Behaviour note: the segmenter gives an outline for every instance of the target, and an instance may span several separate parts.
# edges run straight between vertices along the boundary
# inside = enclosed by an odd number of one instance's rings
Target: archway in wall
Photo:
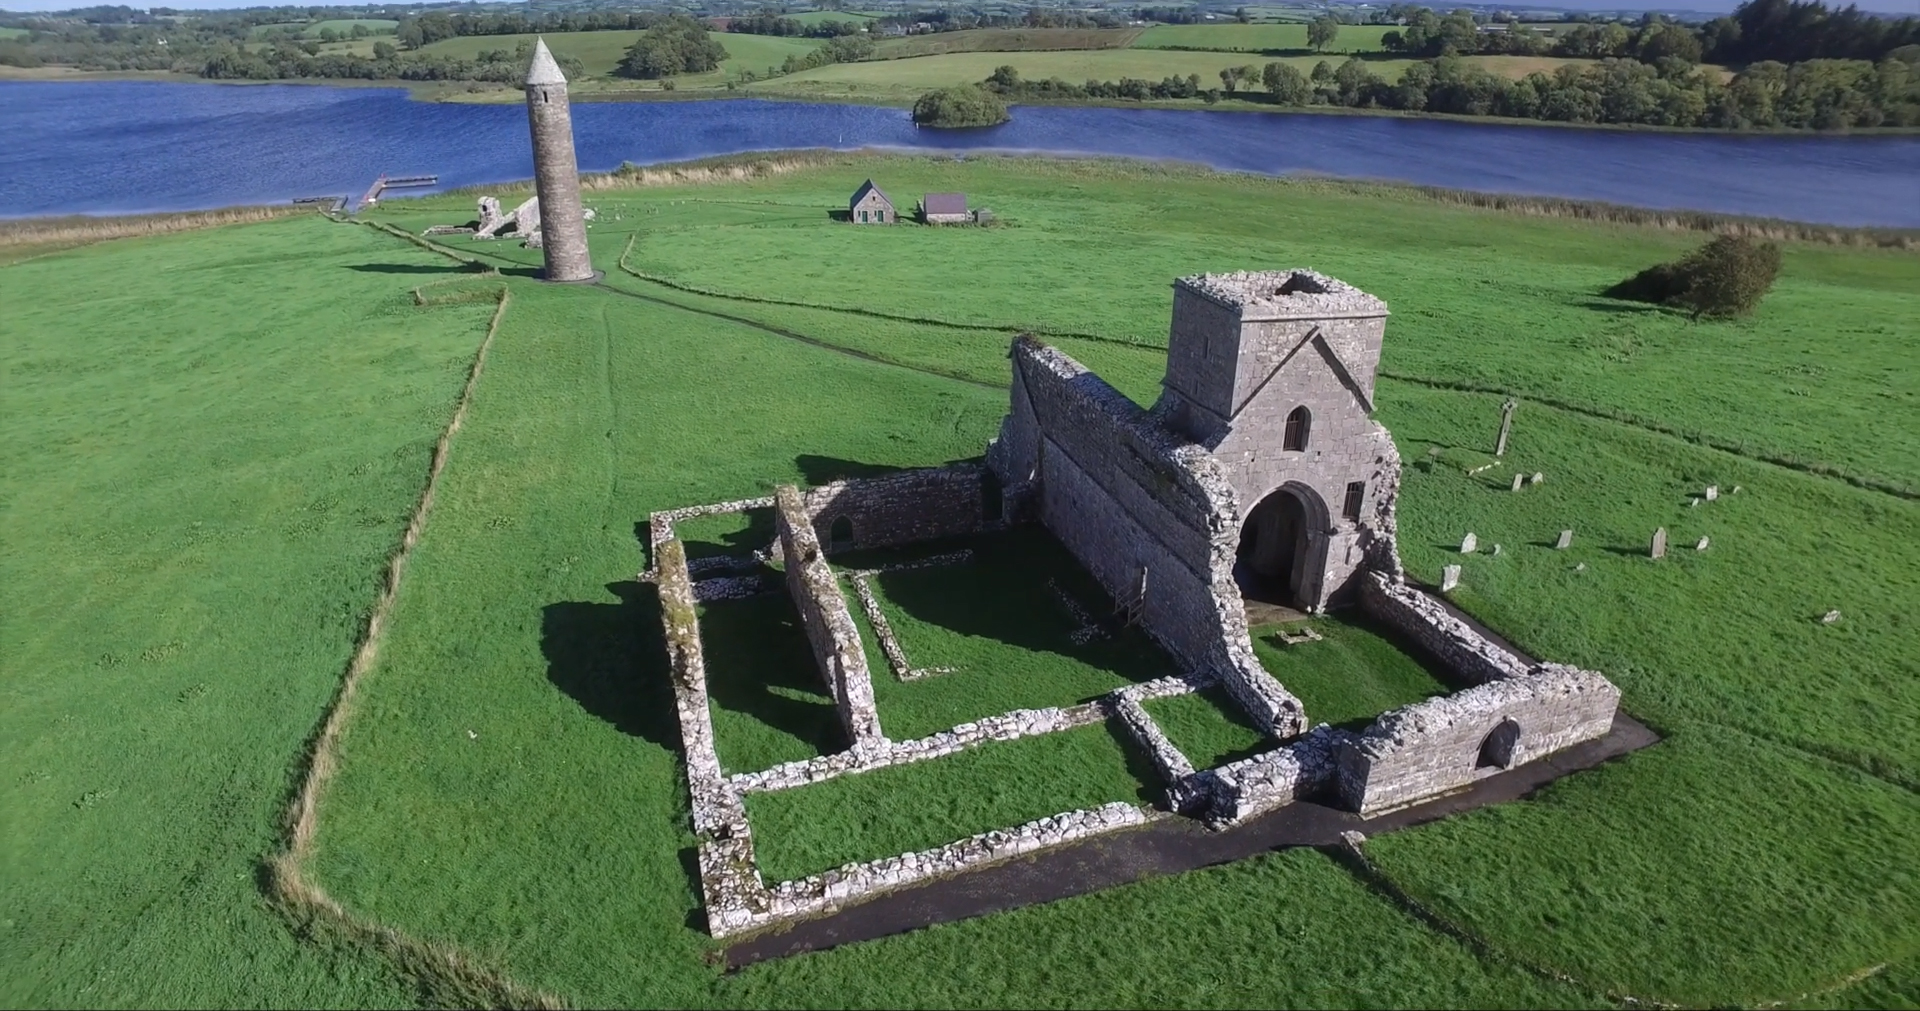
[[[1290,483],[1269,494],[1249,512],[1242,529],[1236,557],[1235,576],[1245,600],[1304,611],[1317,603],[1318,575],[1324,567],[1316,556],[1324,547],[1325,511],[1312,489]]]

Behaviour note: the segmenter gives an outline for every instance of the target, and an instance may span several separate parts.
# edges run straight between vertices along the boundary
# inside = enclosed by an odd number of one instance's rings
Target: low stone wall
[[[964,724],[919,739],[895,742],[883,749],[840,752],[733,776],[729,782],[738,793],[769,792],[799,787],[844,775],[862,773],[881,768],[943,757],[987,742],[1008,741],[1096,724],[1107,718],[1106,708],[1098,701],[1071,707],[1011,711]]]
[[[822,552],[798,489],[789,485],[776,489],[776,530],[785,562],[786,580],[818,663],[856,751],[887,745],[880,724],[863,646],[838,582]]]
[[[975,464],[957,464],[944,467],[914,470],[884,476],[835,482],[803,492],[804,509],[812,522],[817,540],[832,552],[893,546],[970,534],[981,530],[984,524],[983,469]],[[848,543],[835,543],[832,528],[842,518],[850,523],[852,536]]]
[[[694,830],[703,835],[730,836],[745,835],[746,819],[744,807],[722,771],[716,752],[693,586],[687,572],[684,550],[679,541],[668,539],[659,550],[656,582],[690,789]]]
[[[1196,774],[1190,792],[1206,802],[1205,817],[1212,827],[1223,828],[1326,790],[1334,784],[1341,747],[1352,734],[1321,725],[1286,747]]]
[[[941,847],[842,867],[816,876],[781,883],[767,891],[764,923],[822,914],[863,896],[969,871],[1118,830],[1145,825],[1160,815],[1132,804],[1117,802],[1090,809],[1065,812],[1009,829],[989,831]]]
[[[1219,679],[1260,726],[1281,737],[1305,730],[1304,707],[1258,664],[1245,625],[1244,606],[1232,575],[1239,519],[1232,492],[1216,462],[1204,450],[1171,434],[1140,408],[1065,354],[1025,336],[1014,341],[1010,408],[987,460],[1007,491],[1010,515],[1042,522],[1119,604],[1183,665]]]
[[[1361,582],[1361,602],[1364,610],[1402,634],[1441,661],[1463,684],[1474,685],[1525,675],[1529,670],[1525,662],[1498,646],[1446,610],[1437,600],[1418,590],[1378,572],[1368,572]]]
[[[1611,729],[1621,691],[1598,673],[1562,665],[1542,664],[1527,676],[1506,678],[1384,713],[1365,732],[1342,743],[1338,759],[1337,788],[1343,805],[1366,816],[1463,788],[1478,779],[1604,735]]]

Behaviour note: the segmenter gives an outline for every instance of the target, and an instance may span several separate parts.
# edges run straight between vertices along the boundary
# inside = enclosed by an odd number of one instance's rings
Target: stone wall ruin
[[[709,932],[724,938],[831,911],[871,895],[1184,813],[1221,828],[1307,800],[1371,817],[1467,788],[1479,780],[1610,732],[1621,693],[1600,674],[1522,657],[1405,580],[1394,544],[1399,458],[1386,431],[1370,418],[1386,306],[1353,288],[1307,270],[1188,277],[1177,283],[1166,386],[1153,411],[1143,410],[1069,357],[1026,336],[1014,340],[1009,411],[981,466],[966,463],[777,491],[775,496],[652,513],[649,527],[667,645],[683,738]],[[913,669],[864,581],[880,570],[834,570],[828,555],[949,539],[1024,521],[1042,523],[1116,601],[1116,619],[1141,625],[1182,667],[1181,674],[1121,688],[1079,705],[1001,713],[906,742],[883,736],[867,658],[841,582],[860,597],[893,675],[905,682],[942,671]],[[1165,790],[1163,811],[1126,803],[1060,814],[927,850],[853,864],[795,881],[763,882],[742,797],[1109,721],[1144,753]],[[1463,690],[1392,710],[1359,732],[1309,724],[1302,704],[1267,672],[1253,652],[1241,586],[1248,537],[1264,536],[1260,510],[1279,495],[1298,503],[1290,588],[1305,611],[1351,600],[1435,660]],[[728,777],[717,759],[698,628],[698,602],[779,589],[762,567],[775,550],[818,667],[853,742],[847,750]],[[1267,751],[1210,769],[1196,769],[1142,703],[1217,684],[1275,740]],[[777,542],[754,555],[688,562],[672,528],[678,520],[772,506]],[[962,563],[971,553],[961,550],[898,564],[917,568]],[[1110,633],[1089,615],[1078,635]]]

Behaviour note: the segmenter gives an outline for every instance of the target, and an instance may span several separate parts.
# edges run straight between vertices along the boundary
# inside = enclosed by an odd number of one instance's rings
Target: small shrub
[[[928,92],[916,102],[912,112],[916,125],[945,128],[985,127],[1007,122],[1010,117],[1004,101],[976,85],[962,85]]]
[[[1677,261],[1651,267],[1605,290],[1609,297],[1666,305],[1689,310],[1693,317],[1728,317],[1749,314],[1775,282],[1781,262],[1781,253],[1777,245],[1742,236],[1722,235]]]

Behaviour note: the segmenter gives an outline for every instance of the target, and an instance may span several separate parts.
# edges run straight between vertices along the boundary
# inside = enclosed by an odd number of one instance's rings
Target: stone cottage
[[[925,224],[956,224],[967,223],[971,221],[965,194],[959,193],[929,193],[924,195],[921,205],[921,219]]]
[[[849,222],[859,224],[894,224],[898,218],[892,200],[869,178],[854,193],[849,202]]]

